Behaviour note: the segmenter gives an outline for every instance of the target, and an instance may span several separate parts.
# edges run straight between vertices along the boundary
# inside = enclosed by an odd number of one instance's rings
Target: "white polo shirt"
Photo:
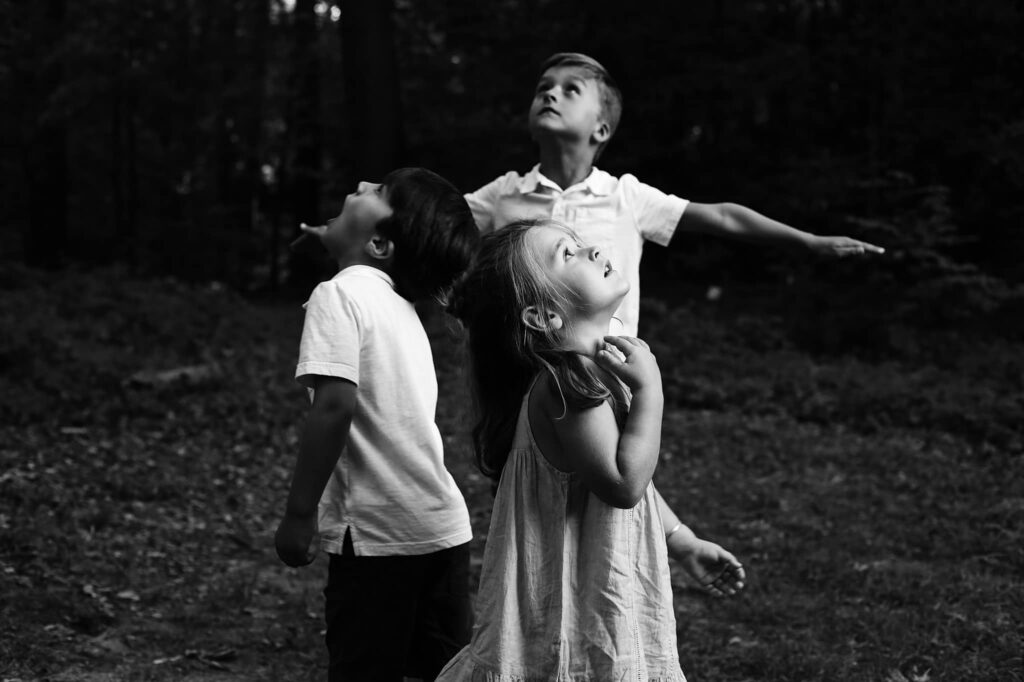
[[[572,228],[586,245],[594,245],[607,253],[613,266],[623,274],[630,284],[630,289],[615,316],[621,320],[622,331],[613,328],[612,332],[635,336],[637,332],[640,294],[639,268],[644,241],[651,241],[666,247],[689,201],[646,185],[630,174],[617,178],[595,167],[585,180],[564,190],[540,173],[538,164],[525,175],[509,172],[474,192],[465,196],[480,230],[486,233],[520,219],[551,218]]]
[[[468,511],[463,497],[444,464],[442,440],[434,419],[438,390],[429,340],[412,304],[395,292],[393,280],[381,270],[362,265],[345,268],[332,279],[317,286],[308,300],[295,378],[309,389],[314,375],[339,377],[357,385],[357,398],[347,442],[318,506],[322,550],[340,555],[346,529],[350,530],[355,554],[372,556],[425,554],[468,542],[472,535]]]

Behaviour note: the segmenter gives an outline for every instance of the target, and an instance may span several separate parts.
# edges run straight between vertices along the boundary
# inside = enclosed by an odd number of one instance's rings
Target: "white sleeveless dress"
[[[454,657],[436,679],[448,681],[499,682],[634,680],[640,682],[686,682],[678,661],[675,620],[664,530],[652,485],[633,509],[624,510],[606,504],[586,489],[575,474],[558,471],[545,458],[534,441],[528,415],[528,393],[522,405],[512,447],[498,487],[485,548],[472,642]]]

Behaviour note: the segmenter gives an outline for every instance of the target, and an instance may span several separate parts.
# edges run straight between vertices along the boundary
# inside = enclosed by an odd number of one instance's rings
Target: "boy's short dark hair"
[[[430,296],[439,296],[467,268],[479,242],[479,233],[471,211],[462,194],[449,181],[424,168],[401,168],[391,172],[382,180],[393,213],[378,224],[378,230],[394,244],[394,267],[392,273],[398,293],[408,300],[415,302]]]
[[[617,130],[622,114],[622,96],[621,91],[614,80],[605,67],[592,57],[581,53],[564,52],[554,54],[546,59],[541,66],[541,75],[549,69],[555,67],[574,67],[578,68],[586,73],[598,83],[603,120],[609,125],[609,140]],[[605,142],[597,150],[598,157],[607,141]]]

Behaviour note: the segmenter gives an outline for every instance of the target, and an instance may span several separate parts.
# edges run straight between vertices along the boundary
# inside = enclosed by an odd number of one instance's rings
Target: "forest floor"
[[[137,280],[115,271],[46,276],[19,268],[0,271],[0,681],[104,682],[126,680],[318,680],[323,678],[322,611],[323,556],[307,569],[288,569],[278,562],[271,546],[307,402],[292,376],[302,316],[298,303],[247,301],[217,286],[189,286],[173,280]],[[695,298],[672,305],[647,299],[642,332],[659,356],[668,400],[657,483],[669,502],[696,531],[732,550],[746,566],[750,584],[740,597],[714,601],[677,583],[675,602],[682,667],[691,680],[880,680],[894,682],[1024,679],[1024,356],[1011,341],[949,335],[918,340],[915,352],[874,357],[811,354],[792,343],[779,316]],[[467,497],[474,522],[473,565],[478,569],[491,500],[488,485],[473,469],[467,436],[468,412],[457,341],[437,311],[426,311],[441,385],[438,417],[450,468]]]

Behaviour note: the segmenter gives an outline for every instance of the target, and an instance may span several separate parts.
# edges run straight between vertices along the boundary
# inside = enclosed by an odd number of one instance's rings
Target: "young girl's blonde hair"
[[[555,312],[565,319],[571,307],[570,293],[553,281],[525,240],[530,230],[545,226],[563,230],[575,240],[575,234],[567,227],[551,220],[525,220],[516,222],[483,237],[474,262],[448,295],[448,311],[462,321],[468,333],[468,348],[477,419],[473,432],[475,455],[480,471],[495,480],[499,478],[510,448],[522,399],[535,376],[543,370],[550,373],[567,409],[584,409],[610,399],[618,419],[625,411],[620,390],[612,391],[577,353],[560,349],[557,331],[547,328],[539,329],[526,323],[522,311],[533,305],[544,312]]]

